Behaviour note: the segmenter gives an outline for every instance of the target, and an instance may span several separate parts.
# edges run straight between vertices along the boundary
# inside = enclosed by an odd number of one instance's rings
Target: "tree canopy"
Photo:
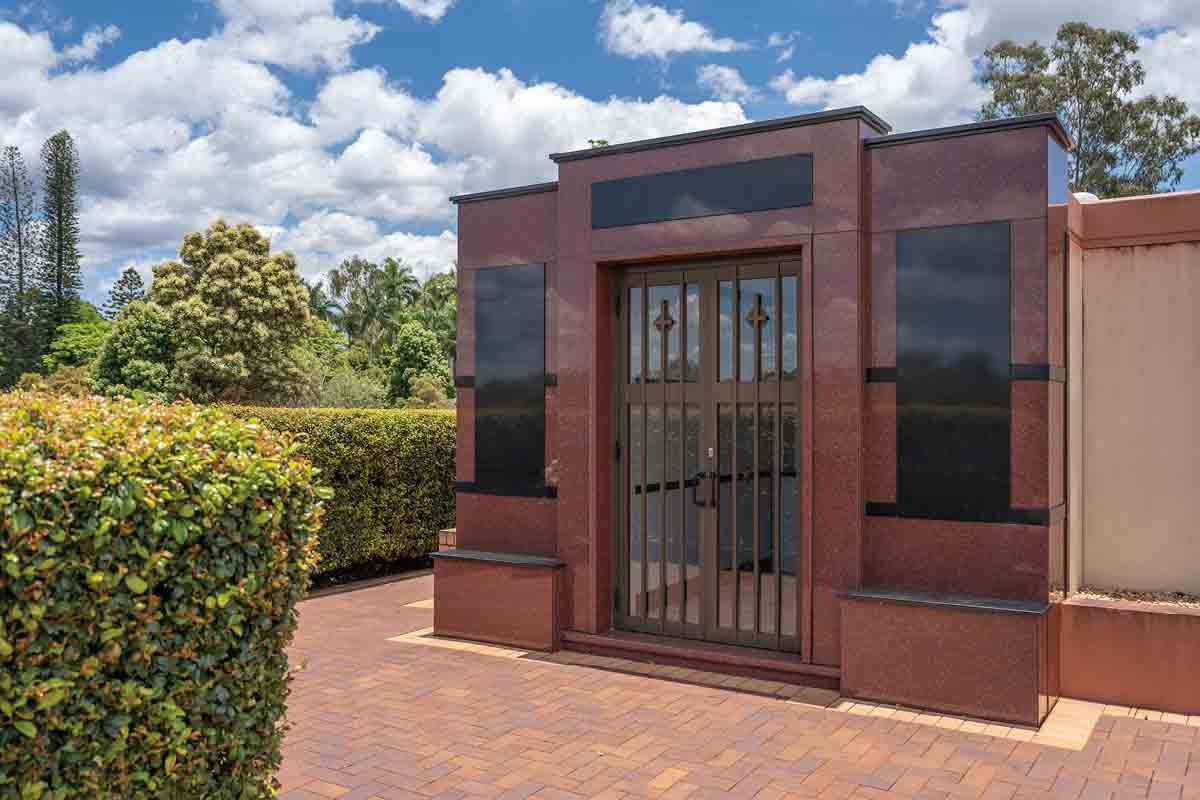
[[[1174,190],[1183,176],[1183,161],[1200,150],[1200,117],[1190,114],[1185,103],[1170,95],[1161,97],[1141,92],[1146,70],[1137,59],[1138,43],[1132,34],[1090,26],[1079,21],[1061,25],[1054,43],[1048,47],[1034,41],[1023,45],[1005,39],[984,53],[983,83],[992,90],[992,99],[981,108],[982,118],[991,119],[1043,112],[1057,112],[1075,143],[1070,159],[1070,189],[1091,192],[1101,196],[1121,196]]]

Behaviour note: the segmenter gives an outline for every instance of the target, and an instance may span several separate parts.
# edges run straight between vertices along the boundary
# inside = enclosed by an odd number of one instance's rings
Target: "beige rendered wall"
[[[1189,242],[1072,250],[1071,317],[1077,323],[1076,302],[1082,305],[1082,362],[1072,359],[1071,380],[1082,384],[1082,398],[1072,391],[1072,468],[1082,464],[1081,486],[1072,479],[1072,551],[1082,550],[1082,575],[1071,575],[1088,586],[1200,593],[1200,242]]]

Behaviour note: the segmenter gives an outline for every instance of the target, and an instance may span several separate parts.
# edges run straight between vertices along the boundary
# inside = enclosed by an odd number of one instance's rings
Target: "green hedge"
[[[455,412],[387,409],[340,409],[236,407],[230,410],[240,416],[259,419],[270,428],[300,434],[304,453],[321,471],[322,481],[334,488],[334,498],[328,502],[320,539],[320,574],[368,562],[423,556],[437,549],[437,531],[454,525]]]
[[[0,396],[0,752],[0,796],[28,798],[264,798],[273,796],[271,782],[280,762],[281,725],[290,680],[285,649],[296,627],[295,606],[306,590],[321,509],[314,471],[291,438],[209,408],[16,392]]]

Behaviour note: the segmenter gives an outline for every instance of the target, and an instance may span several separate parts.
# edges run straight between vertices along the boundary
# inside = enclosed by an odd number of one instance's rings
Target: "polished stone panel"
[[[866,530],[863,548],[863,584],[915,591],[976,594],[1016,600],[1044,601],[1048,594],[1049,559],[1046,526],[914,519],[868,516],[866,520]]]
[[[901,229],[1044,217],[1046,212],[1045,127],[1027,128],[868,149],[871,229],[876,232]]]
[[[1049,294],[1047,263],[1046,220],[1039,218],[1012,222],[1012,300],[1011,361],[1018,364],[1048,364],[1048,312],[1047,299]]]
[[[1011,487],[1011,506],[1015,508],[1045,508],[1051,505],[1049,493],[1049,453],[1050,439],[1048,429],[1051,389],[1063,385],[1044,381],[1013,381],[1011,385],[1012,418],[1011,429],[1011,454],[1012,464]]]
[[[812,201],[812,155],[792,155],[632,177],[594,183],[592,187],[592,228],[605,228],[689,218],[760,211],[809,205]]]
[[[456,391],[456,481],[473,483],[475,479],[475,421],[474,388],[461,388]]]
[[[902,514],[937,519],[977,519],[1009,508],[1010,489],[1010,227],[1008,223],[989,223],[899,232],[897,236],[897,317],[898,499]]]
[[[918,604],[848,596],[843,602],[845,638],[842,671],[842,693],[847,696],[1028,725],[1039,725],[1046,714],[1040,696],[1044,694],[1042,661],[1045,644],[1045,614]]]
[[[559,645],[559,590],[562,568],[555,563],[519,564],[491,560],[442,557],[435,555],[436,601],[434,607],[434,633],[439,636],[486,641],[545,651],[557,650]],[[503,602],[480,602],[480,597],[503,598]]]
[[[1047,135],[1047,205],[1067,204],[1069,191],[1068,180],[1068,156],[1066,151],[1053,135]]]
[[[896,234],[890,231],[870,235],[869,289],[870,293],[869,324],[869,347],[868,364],[873,367],[894,367],[896,363]]]
[[[897,459],[896,430],[896,384],[892,382],[871,382],[866,385],[867,411],[865,445],[865,490],[867,502],[896,503]]]
[[[544,263],[554,259],[557,247],[556,236],[557,192],[552,191],[481,202],[468,202],[458,205],[458,266],[460,270],[504,264]]]
[[[480,488],[499,493],[524,494],[545,488],[545,267],[541,264],[488,268],[475,272],[475,482]]]
[[[812,634],[813,662],[835,666],[841,658],[838,591],[858,587],[861,574],[863,418],[863,373],[860,328],[859,236],[854,233],[815,236],[813,244],[813,417]]]
[[[548,498],[509,497],[462,492],[457,492],[456,499],[457,546],[469,549],[547,557],[557,555],[556,540],[557,500]]]

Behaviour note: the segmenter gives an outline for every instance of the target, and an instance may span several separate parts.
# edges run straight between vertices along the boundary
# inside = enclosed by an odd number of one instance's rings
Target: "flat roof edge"
[[[1068,133],[1056,113],[1049,112],[1036,114],[935,128],[869,138],[865,140],[865,147],[869,149],[980,134],[998,131],[1042,126],[1050,128],[1054,135],[1067,150],[1073,149],[1073,144]]]
[[[707,141],[821,123],[852,119],[860,119],[883,135],[892,129],[888,123],[863,106],[855,107],[836,109],[755,122],[600,147],[550,154],[550,159],[558,163],[595,157],[648,150],[677,145]]]
[[[457,204],[514,197],[525,195],[558,191],[558,182],[547,182],[545,183],[533,184],[452,196],[449,198],[450,202]]]

